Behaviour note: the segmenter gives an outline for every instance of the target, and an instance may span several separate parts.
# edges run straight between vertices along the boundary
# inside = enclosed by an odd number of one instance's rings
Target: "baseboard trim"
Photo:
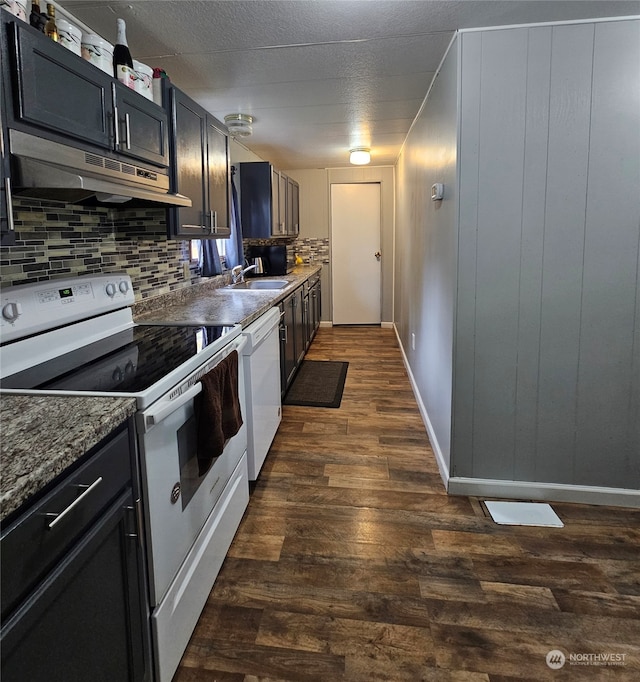
[[[448,482],[450,479],[448,466],[444,457],[438,440],[417,386],[416,382],[407,358],[395,323],[391,323],[392,328],[395,330],[396,336],[403,360],[415,398],[417,402],[421,417],[426,428],[437,463],[440,475],[444,483],[445,489],[448,489]]]
[[[550,501],[636,508],[640,508],[640,490],[625,489],[552,483],[543,483],[524,481],[512,481],[458,477],[450,477],[448,483],[448,494],[488,498],[504,498],[508,499]]]
[[[332,327],[333,325],[332,321],[320,321],[320,327]]]
[[[383,322],[385,321],[381,322],[381,328],[390,329],[395,329],[395,326],[393,322]]]

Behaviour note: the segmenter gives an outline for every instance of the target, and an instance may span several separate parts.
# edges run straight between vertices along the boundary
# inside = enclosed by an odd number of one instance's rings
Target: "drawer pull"
[[[49,524],[47,528],[51,529],[66,515],[73,509],[101,483],[103,479],[102,477],[98,477],[93,483],[84,490],[84,492],[59,514],[46,514],[49,516],[56,516]]]

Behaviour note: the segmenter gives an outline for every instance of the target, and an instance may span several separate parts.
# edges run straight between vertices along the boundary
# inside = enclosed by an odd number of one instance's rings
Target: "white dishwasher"
[[[247,447],[247,456],[249,480],[256,480],[281,420],[280,350],[279,345],[279,330],[280,310],[275,306],[241,332],[248,340],[242,352],[246,399],[246,416],[248,440]]]

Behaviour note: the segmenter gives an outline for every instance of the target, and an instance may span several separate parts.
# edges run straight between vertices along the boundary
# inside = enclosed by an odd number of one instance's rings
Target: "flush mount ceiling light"
[[[370,161],[370,149],[362,147],[360,148],[355,148],[350,150],[350,163],[356,165],[367,165]]]
[[[225,115],[224,120],[229,132],[232,137],[246,137],[252,135],[252,129],[253,117],[249,115],[237,113]]]

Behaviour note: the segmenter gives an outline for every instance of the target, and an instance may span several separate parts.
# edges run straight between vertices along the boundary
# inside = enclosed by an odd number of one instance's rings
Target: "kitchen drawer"
[[[104,445],[97,446],[94,454],[68,476],[64,478],[47,494],[17,517],[3,532],[0,540],[1,552],[0,558],[2,575],[1,591],[2,617],[3,621],[88,530],[112,500],[131,484],[131,454],[129,428],[123,428]]]

